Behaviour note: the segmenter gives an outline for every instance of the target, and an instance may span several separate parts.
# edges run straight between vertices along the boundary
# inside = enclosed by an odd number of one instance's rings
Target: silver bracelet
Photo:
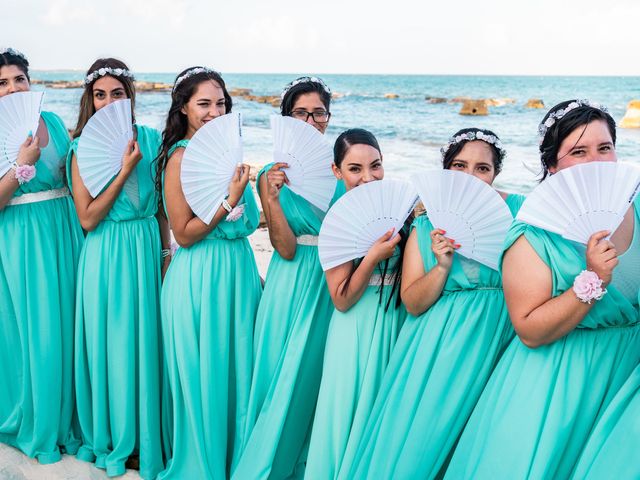
[[[164,259],[167,257],[171,256],[171,249],[167,248],[168,249],[162,249],[161,252],[161,258]]]
[[[223,199],[222,202],[222,207],[229,213],[231,213],[232,209],[233,209],[227,200],[228,199]]]

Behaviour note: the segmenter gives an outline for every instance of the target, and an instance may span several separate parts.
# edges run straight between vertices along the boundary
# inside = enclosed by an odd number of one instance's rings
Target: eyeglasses
[[[331,113],[327,111],[321,110],[323,111],[308,112],[305,110],[299,109],[301,110],[293,110],[290,115],[294,118],[301,120],[305,122],[307,121],[310,116],[313,120],[313,121],[319,124],[328,123]]]

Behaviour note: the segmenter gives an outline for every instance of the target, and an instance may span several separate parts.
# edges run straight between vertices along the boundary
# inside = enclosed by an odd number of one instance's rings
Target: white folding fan
[[[274,143],[274,162],[286,162],[290,166],[285,171],[289,181],[288,187],[325,213],[333,197],[336,185],[336,179],[332,172],[333,154],[331,147],[323,135],[316,128],[305,122],[289,117],[273,115],[271,119],[271,125]]]
[[[241,131],[242,118],[240,113],[229,113],[208,122],[195,133],[185,150],[181,167],[181,181],[186,200],[196,215],[208,225],[224,199],[228,194],[228,187],[238,164],[242,162],[243,155]]]
[[[29,131],[35,136],[38,126],[44,92],[17,92],[0,98],[0,178],[6,174],[17,159],[20,147],[28,137]]]
[[[567,239],[586,244],[590,236],[597,231],[607,230],[613,233],[619,226],[626,212],[634,200],[640,188],[640,167],[632,164],[616,162],[591,162],[577,165],[561,170],[537,186],[525,200],[516,218],[521,221],[561,235]]]
[[[122,99],[114,102],[95,112],[84,127],[78,144],[77,155],[77,162],[80,175],[87,189],[93,198],[97,197],[107,184],[121,169],[128,142],[133,138],[131,99]]]
[[[420,174],[414,178],[414,182],[425,208],[430,221],[435,227],[446,231],[446,237],[452,238],[461,246],[456,252],[496,270],[506,234],[513,220],[508,207],[500,195],[486,183],[469,174],[450,170],[439,170]]]
[[[344,194],[331,208],[325,217],[320,230],[318,245],[320,262],[324,271],[354,259],[364,257],[375,242],[385,233],[392,228],[398,232],[413,209],[417,200],[417,193],[411,184],[404,181],[391,179],[370,182],[357,187]]]

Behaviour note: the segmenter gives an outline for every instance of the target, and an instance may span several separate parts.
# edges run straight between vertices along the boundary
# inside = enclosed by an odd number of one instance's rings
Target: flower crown
[[[480,130],[475,131],[470,131],[450,138],[448,143],[443,146],[440,150],[443,158],[451,147],[465,141],[469,141],[480,140],[495,146],[499,153],[500,159],[505,157],[506,153],[499,138],[494,135],[487,134]]]
[[[545,121],[538,126],[539,144],[542,145],[547,131],[559,120],[565,116],[569,112],[577,108],[584,106],[598,109],[608,114],[608,109],[604,106],[598,103],[592,102],[586,99],[580,99],[572,102],[563,109],[559,109],[550,113]]]
[[[117,77],[125,77],[129,78],[134,79],[133,75],[129,70],[121,68],[102,67],[92,72],[86,76],[84,82],[86,86],[90,84],[97,79],[106,75],[109,75]]]
[[[312,76],[303,76],[293,81],[286,86],[283,90],[281,94],[281,100],[283,100],[286,94],[290,89],[299,84],[304,83],[314,83],[319,84],[328,95],[331,96],[331,91],[324,81],[318,77]]]
[[[173,87],[172,92],[176,92],[175,91],[179,84],[188,78],[194,75],[202,73],[211,73],[220,76],[220,75],[217,71],[204,67],[195,67],[190,69],[184,74],[176,79],[175,83]]]
[[[6,47],[8,48],[4,48],[0,49],[0,55],[9,54],[11,55],[20,57],[26,61],[26,56],[22,53],[12,48]]]

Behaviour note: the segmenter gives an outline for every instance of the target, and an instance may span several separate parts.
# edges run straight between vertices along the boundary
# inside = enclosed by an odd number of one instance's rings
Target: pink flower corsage
[[[174,256],[180,247],[175,241],[172,241],[170,245],[170,250],[171,256]]]
[[[36,168],[31,165],[19,165],[15,164],[13,167],[15,171],[15,177],[18,181],[20,185],[21,185],[30,181],[36,176]]]
[[[594,271],[583,270],[580,274],[575,277],[573,286],[573,290],[577,297],[581,302],[590,304],[592,300],[600,300],[608,291],[602,287],[603,282]]]
[[[242,216],[244,212],[245,208],[245,204],[240,204],[242,205],[238,205],[231,210],[226,217],[226,221],[234,222],[240,219]]]

